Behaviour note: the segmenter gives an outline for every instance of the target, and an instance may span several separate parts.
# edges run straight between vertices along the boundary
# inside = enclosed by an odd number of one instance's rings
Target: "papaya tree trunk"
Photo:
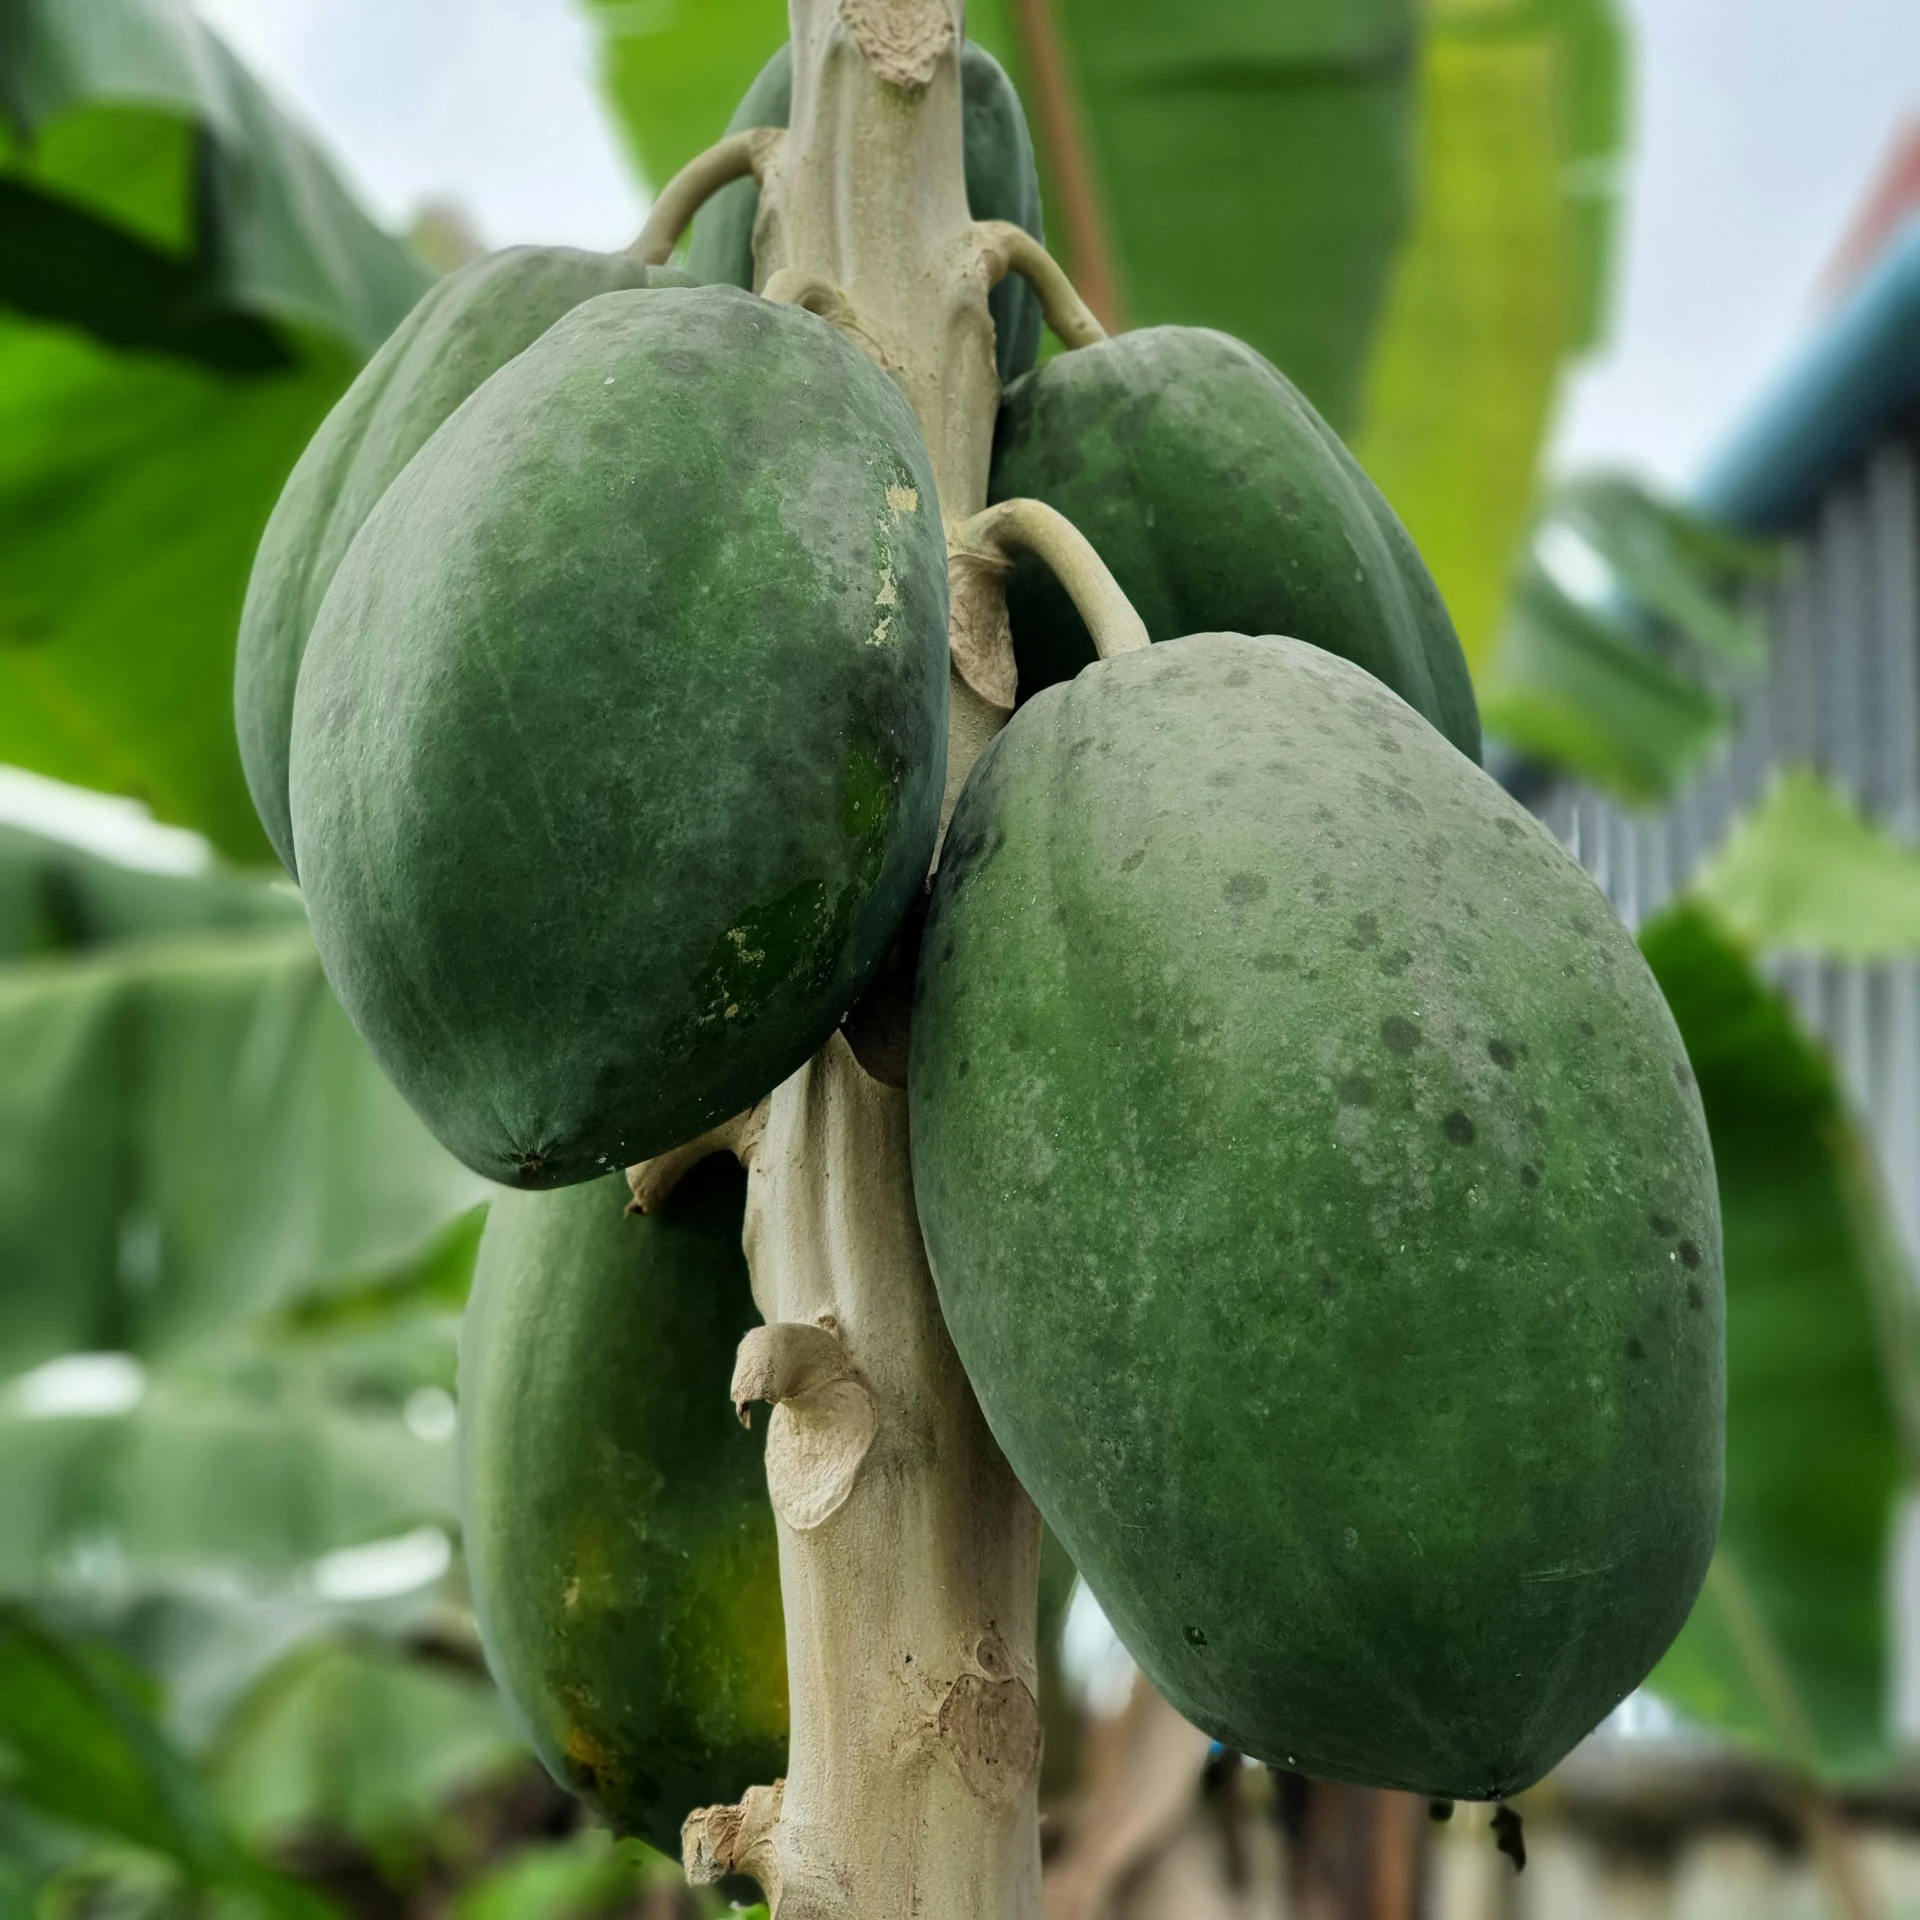
[[[688,1869],[697,1880],[743,1870],[760,1880],[781,1920],[1037,1920],[1041,1909],[1036,1793],[1040,1744],[1034,1642],[1040,1520],[989,1434],[943,1324],[917,1226],[910,1167],[902,1047],[856,1054],[840,1035],[772,1096],[752,1146],[745,1245],[765,1325],[741,1346],[735,1401],[771,1401],[767,1478],[777,1520],[789,1667],[791,1733],[788,1774],[735,1806],[697,1811],[683,1835]],[[968,216],[962,158],[962,0],[791,0],[794,83],[790,129],[766,168],[755,244],[757,281],[773,297],[796,298],[841,327],[898,381],[916,406],[941,498],[905,504],[956,527],[983,507],[998,385],[987,299],[989,272]],[[956,674],[948,798],[1007,711]]]

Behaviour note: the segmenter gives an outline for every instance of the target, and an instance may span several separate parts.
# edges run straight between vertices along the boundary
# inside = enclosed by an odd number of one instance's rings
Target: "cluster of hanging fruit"
[[[1451,1797],[1501,1797],[1538,1777],[1643,1677],[1683,1621],[1711,1554],[1721,1490],[1721,1249],[1710,1148],[1680,1040],[1633,943],[1561,848],[1480,769],[1476,708],[1453,627],[1407,533],[1334,435],[1273,366],[1220,333],[1160,327],[1037,361],[1039,306],[1013,278],[993,295],[1002,378],[990,497],[1043,500],[1086,534],[1159,644],[1106,657],[1052,575],[1024,561],[1008,591],[1021,706],[972,770],[941,851],[917,965],[909,1084],[916,1200],[944,1314],[995,1437],[1147,1673],[1179,1709],[1230,1746],[1303,1772]],[[629,1217],[618,1172],[752,1106],[832,1036],[918,904],[935,851],[946,761],[949,583],[940,511],[919,426],[896,385],[821,317],[753,294],[751,181],[709,204],[684,273],[552,248],[503,253],[443,280],[366,368],[296,469],[263,541],[242,628],[236,705],[249,779],[341,999],[391,1077],[454,1153],[516,1192],[495,1202],[464,1338],[462,1406],[468,1558],[491,1661],[551,1768],[622,1827],[671,1846],[683,1815],[781,1771],[785,1709],[779,1592],[756,1438],[735,1426],[723,1386],[753,1311],[739,1245],[744,1176],[711,1162],[652,1217]],[[971,46],[963,63],[970,207],[1038,234],[1038,191],[1020,102],[994,62]],[[783,53],[742,103],[738,126],[784,122],[791,88]]]

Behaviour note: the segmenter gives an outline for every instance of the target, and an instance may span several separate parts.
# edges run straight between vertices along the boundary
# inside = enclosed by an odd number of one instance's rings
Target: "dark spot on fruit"
[[[1515,1066],[1517,1057],[1512,1047],[1506,1041],[1495,1039],[1488,1043],[1488,1055],[1495,1065],[1504,1070],[1511,1071]]]
[[[1644,1347],[1641,1340],[1636,1336],[1627,1338],[1625,1345],[1625,1352],[1628,1359],[1636,1361],[1644,1359]]]
[[[1704,1297],[1701,1289],[1697,1283],[1689,1282],[1687,1289],[1687,1296],[1689,1308],[1696,1311],[1700,1310],[1704,1303]]]
[[[1190,1646],[1196,1649],[1205,1649],[1208,1645],[1208,1636],[1199,1626],[1189,1625],[1184,1629],[1184,1636]]]
[[[1354,932],[1347,941],[1348,948],[1357,951],[1363,951],[1377,945],[1379,938],[1379,932],[1377,915],[1369,911],[1355,915],[1353,920]]]
[[[1009,1033],[1008,1040],[1008,1046],[1011,1051],[1024,1051],[1028,1044],[1028,1036],[1024,1033],[1016,1030]]]
[[[1538,1189],[1540,1183],[1540,1174],[1531,1164],[1521,1166],[1519,1176],[1522,1186],[1530,1190]]]
[[[1251,963],[1255,970],[1264,973],[1273,973],[1297,965],[1297,961],[1293,955],[1284,956],[1270,951],[1257,954]]]
[[[954,959],[956,952],[956,941],[950,937],[943,944],[940,959],[943,965],[949,963]]]
[[[1501,815],[1496,822],[1497,829],[1505,836],[1510,839],[1519,837],[1524,832],[1519,823],[1509,816]]]
[[[1677,1082],[1682,1088],[1689,1087],[1692,1083],[1692,1076],[1688,1064],[1684,1061],[1675,1064],[1673,1071]]]
[[[1237,773],[1231,769],[1219,769],[1208,775],[1207,786],[1216,789],[1222,789],[1232,786],[1237,778]]]
[[[1401,750],[1399,744],[1386,734],[1376,735],[1376,744],[1382,752],[1393,755],[1398,755]]]
[[[1389,978],[1399,978],[1411,963],[1412,956],[1409,951],[1402,949],[1393,953],[1380,955],[1376,961],[1377,970],[1383,975]]]
[[[1340,1104],[1348,1106],[1363,1107],[1371,1104],[1373,1097],[1372,1083],[1365,1075],[1351,1074],[1338,1084],[1337,1093]]]
[[[1323,873],[1314,876],[1309,885],[1309,895],[1315,905],[1326,906],[1332,898],[1333,888],[1330,876]]]
[[[1595,1029],[1591,1021],[1583,1019],[1578,1024],[1580,1033],[1585,1037],[1594,1037]]]
[[[1689,1270],[1697,1270],[1701,1263],[1701,1254],[1697,1245],[1692,1239],[1683,1239],[1679,1245],[1678,1251],[1683,1266]]]
[[[1223,896],[1231,907],[1245,908],[1264,898],[1269,890],[1269,881],[1263,876],[1249,872],[1239,872],[1228,876],[1222,887]]]
[[[1475,920],[1479,917],[1477,907],[1469,901],[1460,902],[1467,918]]]
[[[1380,1024],[1380,1035],[1383,1042],[1391,1052],[1403,1058],[1411,1055],[1421,1037],[1418,1028],[1407,1018],[1391,1015]]]
[[[1249,669],[1243,667],[1236,667],[1225,676],[1224,685],[1230,689],[1242,688],[1250,684],[1251,677]]]
[[[1324,1269],[1315,1277],[1319,1291],[1323,1298],[1330,1299],[1336,1298],[1342,1291],[1343,1283],[1340,1277],[1331,1270]]]
[[[1120,871],[1129,873],[1137,870],[1146,858],[1146,849],[1139,849],[1125,857],[1120,864]]]
[[[1144,1035],[1150,1035],[1156,1031],[1157,1025],[1157,1017],[1152,1011],[1145,1011],[1139,1015],[1136,1023],[1139,1031]]]
[[[1663,1238],[1671,1237],[1676,1231],[1675,1224],[1657,1211],[1648,1215],[1648,1224],[1652,1232],[1657,1236]]]
[[[1444,1117],[1443,1126],[1447,1138],[1454,1144],[1463,1146],[1471,1143],[1475,1137],[1474,1125],[1465,1113],[1455,1109]]]
[[[965,1078],[970,1071],[970,1059],[963,1058],[958,1064],[956,1071],[956,1078]]]
[[[1579,936],[1583,938],[1590,938],[1593,930],[1592,924],[1587,918],[1581,915],[1575,915],[1571,921],[1572,930]]]

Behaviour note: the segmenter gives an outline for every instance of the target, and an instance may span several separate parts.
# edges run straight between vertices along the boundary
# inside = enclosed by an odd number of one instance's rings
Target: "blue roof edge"
[[[1753,416],[1710,463],[1694,491],[1694,506],[1711,518],[1758,533],[1782,533],[1805,519],[1834,473],[1869,448],[1891,418],[1920,397],[1920,218],[1911,214],[1839,312],[1801,353]]]

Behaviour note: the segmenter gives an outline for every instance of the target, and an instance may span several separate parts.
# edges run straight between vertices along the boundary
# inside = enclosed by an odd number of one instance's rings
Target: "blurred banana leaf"
[[[242,1897],[254,1911],[300,1920],[324,1920],[332,1909],[310,1892],[266,1867],[236,1842],[189,1765],[154,1726],[144,1703],[115,1664],[58,1640],[16,1608],[0,1608],[0,1809],[133,1849],[167,1862],[188,1886]]]
[[[1353,427],[1396,254],[1406,234],[1415,187],[1416,5],[1404,0],[1003,0],[1000,9],[973,8],[973,34],[1006,60],[1025,94],[1042,158],[1047,222],[1074,272],[1072,225],[1059,205],[1056,136],[1030,55],[1033,16],[1051,12],[1075,91],[1127,325],[1174,323],[1218,327],[1251,343],[1285,371],[1339,430]]]
[[[1414,73],[1414,0],[1297,0],[1249,7],[1239,0],[1052,0],[1054,23],[1074,82],[1128,323],[1216,325],[1247,339],[1282,366],[1336,424],[1351,422],[1395,250],[1407,222]],[[604,39],[606,86],[643,175],[656,186],[720,133],[740,96],[788,31],[784,0],[713,0],[696,8],[642,0],[592,0]],[[1023,93],[1039,150],[1048,227],[1072,270],[1071,224],[1061,219],[1046,103],[1034,87],[1021,15],[1033,0],[978,0],[968,8],[968,32],[1006,65]]]
[[[111,1350],[164,1359],[250,1316],[329,1292],[390,1282],[433,1253],[453,1221],[485,1197],[486,1185],[441,1149],[385,1080],[329,992],[303,925],[129,943],[68,960],[39,960],[0,967],[0,1379],[62,1352]]]
[[[1714,1571],[1688,1625],[1647,1684],[1679,1708],[1794,1766],[1842,1777],[1871,1773],[1888,1762],[1886,1559],[1896,1499],[1911,1452],[1886,1357],[1900,1350],[1891,1329],[1906,1286],[1865,1143],[1845,1109],[1827,1056],[1797,1028],[1789,1005],[1757,975],[1740,944],[1699,905],[1684,902],[1646,924],[1640,943],[1681,1029],[1712,1133],[1723,1215],[1728,1322],[1728,1476],[1725,1515]]]
[[[207,1775],[213,1794],[234,1828],[250,1845],[273,1851],[315,1834],[346,1838],[368,1852],[394,1860],[445,1819],[447,1804],[525,1766],[526,1749],[509,1727],[501,1702],[483,1675],[414,1661],[387,1645],[320,1642],[301,1649],[269,1675],[228,1723],[208,1760]]]
[[[1447,601],[1478,681],[1489,663],[1537,488],[1537,468],[1565,368],[1572,356],[1597,344],[1603,322],[1615,220],[1617,163],[1625,128],[1625,28],[1613,0],[1424,0],[1413,231],[1399,257],[1367,380],[1356,452],[1411,531]]]
[[[1035,82],[1034,33],[1051,31],[1062,52],[1127,323],[1216,325],[1271,357],[1344,433],[1413,532],[1451,608],[1477,675],[1488,665],[1535,493],[1539,456],[1567,360],[1598,341],[1605,310],[1625,122],[1625,31],[1616,0],[1199,0],[974,0],[967,30],[1007,65],[1025,97],[1039,147],[1048,230],[1072,271],[1074,226],[1060,206],[1057,113]],[[592,0],[603,34],[607,87],[642,173],[657,184],[713,138],[787,25],[782,0],[720,0],[697,9],[656,0]]]
[[[1774,549],[1721,531],[1624,477],[1603,474],[1570,480],[1551,491],[1539,509],[1516,571],[1497,656],[1480,685],[1481,716],[1489,732],[1529,757],[1579,775],[1630,803],[1655,803],[1677,791],[1726,733],[1738,687],[1763,665],[1768,642],[1753,590],[1778,571]]]
[[[405,1534],[428,1523],[451,1528],[457,1511],[454,1448],[419,1438],[396,1415],[345,1407],[284,1381],[271,1396],[197,1372],[108,1375],[96,1359],[87,1373],[70,1361],[26,1376],[0,1395],[0,1480],[8,1489],[0,1515],[0,1594],[182,1591],[240,1583],[287,1586],[324,1555]],[[63,1402],[104,1379],[126,1382],[122,1406],[68,1412]]]
[[[82,786],[138,797],[162,820],[202,830],[224,854],[246,862],[272,859],[244,783],[233,733],[231,681],[235,633],[255,545],[287,472],[355,367],[343,350],[327,347],[283,372],[233,377],[169,355],[120,353],[67,329],[0,321],[0,759]]]
[[[360,358],[371,353],[423,291],[430,276],[404,245],[375,225],[355,203],[324,156],[277,108],[228,48],[177,0],[0,0],[0,303],[37,318],[69,323],[119,347],[163,349],[232,372],[291,365],[302,356],[281,325],[326,335]]]
[[[327,162],[181,0],[0,0],[0,310],[0,512],[0,761],[145,801],[160,819],[199,829],[237,860],[270,859],[241,776],[231,717],[232,644],[254,547],[286,473],[334,398],[431,279],[409,250],[361,212]]]
[[[78,951],[125,941],[203,930],[304,926],[304,910],[291,886],[262,886],[255,877],[212,866],[199,873],[152,872],[129,866],[51,837],[0,821],[0,963]]]
[[[1810,953],[1840,960],[1870,962],[1920,953],[1920,855],[1865,818],[1849,798],[1812,769],[1796,768],[1779,773],[1758,807],[1740,822],[1692,886],[1729,929],[1756,950]]]
[[[456,1327],[488,1188],[439,1147],[382,1076],[328,991],[292,891],[227,872],[141,874],[14,828],[0,836],[0,931],[21,958],[0,959],[0,1416],[0,1590],[134,1593],[296,1581],[320,1555],[453,1518],[453,1453],[448,1441]]]

